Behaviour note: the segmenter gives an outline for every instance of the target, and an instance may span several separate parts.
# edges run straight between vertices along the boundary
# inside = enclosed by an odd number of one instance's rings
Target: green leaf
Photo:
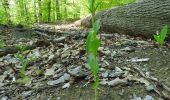
[[[99,49],[100,44],[100,40],[97,38],[93,39],[93,41],[91,43],[90,48],[90,50],[95,56],[97,52],[98,47]]]
[[[160,37],[162,41],[164,41],[166,37],[168,30],[168,26],[166,24],[162,29],[160,33]]]
[[[90,53],[88,55],[88,63],[92,72],[94,76],[97,75],[97,74],[99,70],[98,61],[97,63],[96,56],[94,54]]]

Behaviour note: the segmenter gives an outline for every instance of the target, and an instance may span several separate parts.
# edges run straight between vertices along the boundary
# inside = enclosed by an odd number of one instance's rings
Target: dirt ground
[[[87,35],[90,29],[80,27],[76,27],[73,25],[55,25],[41,24],[31,29],[18,27],[14,27],[0,26],[0,36],[5,46],[0,48],[0,96],[1,100],[94,100],[93,78],[88,65],[85,50],[85,43]],[[100,32],[98,36],[101,40],[101,46],[98,51],[98,55],[100,67],[100,72],[98,73],[100,81],[100,84],[98,89],[99,93],[99,100],[166,100],[170,100],[170,49],[167,42],[161,49],[159,46],[154,40],[148,39],[144,39],[140,37],[133,37],[121,34],[122,33],[114,33]],[[9,53],[9,48],[13,47],[18,44],[31,45],[36,44],[36,48],[34,45],[31,49],[26,50],[24,54],[26,60],[31,54],[37,57],[36,61],[32,62],[28,66],[25,73],[31,78],[31,82],[25,84],[17,83],[16,80],[21,77],[19,75],[21,67],[20,63],[15,56],[16,52]]]

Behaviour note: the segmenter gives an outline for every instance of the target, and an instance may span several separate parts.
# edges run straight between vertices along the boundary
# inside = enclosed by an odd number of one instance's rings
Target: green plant
[[[26,51],[27,46],[23,45],[19,45],[15,46],[19,49],[19,52],[16,54],[15,55],[16,59],[17,57],[22,67],[20,70],[20,76],[21,78],[17,80],[18,83],[22,83],[25,84],[29,82],[30,82],[30,78],[26,75],[26,69],[29,63],[30,62],[34,61],[36,58],[33,56],[29,58],[26,58],[24,54],[25,49]]]
[[[160,47],[162,47],[165,41],[165,39],[167,35],[168,30],[168,26],[166,25],[164,26],[162,27],[164,28],[162,28],[160,33],[158,35],[154,35],[155,40],[159,43]]]
[[[86,51],[88,58],[88,63],[92,72],[94,79],[94,85],[93,85],[95,92],[95,100],[99,99],[98,98],[98,91],[99,79],[97,74],[99,70],[99,67],[97,59],[97,49],[98,49],[100,45],[100,41],[97,36],[97,34],[100,28],[100,25],[99,20],[95,20],[95,13],[99,4],[100,3],[96,3],[95,0],[88,0],[88,4],[87,8],[88,8],[92,16],[92,31],[88,34],[86,42]]]
[[[6,45],[3,40],[0,40],[0,48],[3,48],[5,45],[6,47]]]

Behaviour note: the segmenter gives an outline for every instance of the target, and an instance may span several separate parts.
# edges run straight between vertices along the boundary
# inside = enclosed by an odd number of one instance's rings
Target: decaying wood
[[[0,49],[0,57],[4,56],[4,55],[17,53],[19,50],[16,46],[7,46],[9,47],[4,47]],[[28,45],[26,49],[27,50],[31,49],[29,50],[34,49],[37,47],[48,46],[51,44],[49,42],[43,41],[38,41],[32,44],[33,45]]]
[[[120,7],[112,8],[111,9],[99,12],[96,14],[96,18],[100,20],[101,22],[101,30],[111,32],[115,32],[122,33],[135,36],[142,36],[148,38],[153,38],[153,34],[154,34],[161,29],[163,25],[168,25],[170,30],[170,0],[140,0],[140,2],[133,3],[125,6]],[[75,23],[78,27],[80,25],[82,26],[91,27],[91,17],[89,16]],[[170,39],[170,38],[168,39],[169,41]]]

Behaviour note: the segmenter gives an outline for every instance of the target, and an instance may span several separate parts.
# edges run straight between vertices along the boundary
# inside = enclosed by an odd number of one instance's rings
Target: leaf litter
[[[15,79],[19,78],[18,74],[20,68],[18,64],[18,60],[14,56],[15,53],[3,55],[0,59],[0,100],[9,100],[13,98],[22,97],[23,99],[34,98],[40,98],[43,94],[43,98],[59,98],[62,100],[70,100],[65,98],[67,97],[60,95],[56,95],[54,92],[50,97],[51,91],[56,91],[61,90],[63,94],[67,93],[65,88],[72,90],[72,87],[78,87],[78,91],[83,91],[82,88],[90,86],[91,83],[93,83],[92,76],[87,65],[87,61],[85,51],[85,38],[90,29],[75,27],[73,25],[67,26],[57,26],[53,25],[41,24],[36,32],[35,36],[31,38],[27,38],[23,37],[14,41],[17,39],[14,37],[10,38],[4,36],[7,41],[7,46],[16,45],[19,43],[28,45],[32,45],[33,49],[29,49],[24,56],[29,57],[33,55],[37,57],[36,61],[29,63],[26,73],[31,77],[31,84],[24,85],[16,84]],[[122,95],[116,95],[123,98],[128,98],[134,100],[149,100],[170,98],[170,88],[169,90],[170,82],[169,76],[170,78],[170,74],[164,72],[169,70],[168,66],[170,66],[169,60],[170,54],[168,48],[164,47],[162,51],[159,50],[152,41],[148,40],[144,40],[141,38],[136,38],[116,33],[108,34],[104,32],[100,33],[102,43],[98,51],[100,57],[99,62],[100,66],[99,77],[100,82],[99,91],[103,97],[103,100],[105,100],[106,94],[104,94],[100,88],[107,91],[107,87],[112,88],[116,87],[123,90]],[[134,87],[134,85],[138,85],[143,86],[145,92],[130,91],[127,95],[123,92],[129,91],[127,87]],[[48,30],[46,33],[42,33],[41,29]],[[42,90],[48,92],[44,96]],[[89,98],[86,96],[82,97],[86,100]],[[76,98],[81,98],[81,95],[79,97],[77,94]],[[5,51],[1,49],[0,53]],[[160,59],[164,59],[166,61],[158,60]],[[108,94],[111,98],[115,98],[112,96]],[[164,77],[162,73],[166,73]],[[42,41],[46,41],[45,42],[41,44]],[[12,28],[15,32],[15,28]],[[36,43],[36,47],[33,46]],[[55,89],[49,89],[51,88],[56,88]]]

